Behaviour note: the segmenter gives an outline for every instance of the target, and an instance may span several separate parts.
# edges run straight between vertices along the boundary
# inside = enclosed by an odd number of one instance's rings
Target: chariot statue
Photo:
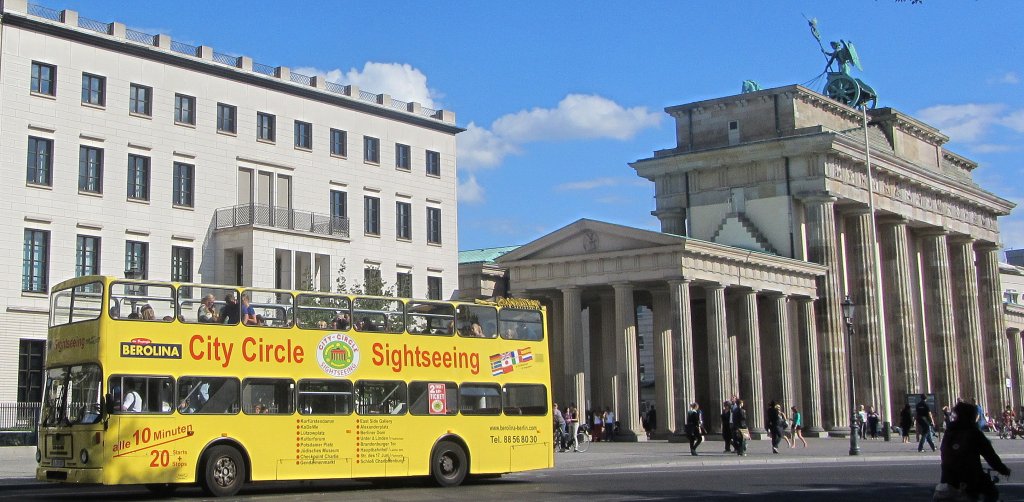
[[[830,46],[831,50],[826,50],[822,42],[820,34],[817,29],[817,22],[815,18],[808,21],[813,35],[817,41],[822,52],[827,60],[824,72],[827,78],[823,93],[832,99],[856,108],[867,106],[874,108],[877,101],[877,93],[868,85],[861,80],[850,75],[851,66],[863,71],[859,57],[852,41],[845,40],[831,41]]]

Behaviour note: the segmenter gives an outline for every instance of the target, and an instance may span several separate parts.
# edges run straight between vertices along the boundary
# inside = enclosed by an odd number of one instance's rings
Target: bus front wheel
[[[219,497],[234,495],[239,491],[246,477],[246,468],[241,455],[236,448],[221,445],[212,447],[206,456],[201,483],[201,487],[206,494]]]
[[[442,487],[458,486],[466,478],[468,471],[468,464],[466,454],[462,447],[452,441],[441,441],[436,447],[432,455],[431,470],[431,475],[435,483]]]

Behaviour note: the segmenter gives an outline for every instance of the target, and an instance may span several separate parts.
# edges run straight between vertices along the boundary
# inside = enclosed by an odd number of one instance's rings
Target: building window
[[[276,141],[275,121],[276,119],[275,115],[259,112],[257,113],[257,136],[259,140],[272,142]]]
[[[408,145],[396,144],[396,148],[395,152],[396,156],[396,167],[400,169],[409,170],[411,167],[411,150]]]
[[[331,190],[330,203],[331,216],[337,218],[347,218],[347,193],[343,191]]]
[[[174,119],[176,123],[195,125],[195,97],[179,94],[175,94],[175,104]]]
[[[34,93],[55,96],[56,90],[56,66],[33,61],[31,70],[32,72],[31,77],[30,90]]]
[[[189,164],[175,162],[173,166],[173,192],[172,197],[174,205],[192,207],[193,205],[194,181],[194,166]]]
[[[398,297],[405,298],[412,298],[412,272],[397,272],[396,289],[396,293]]]
[[[39,403],[42,399],[42,391],[44,371],[45,352],[46,340],[29,340],[21,339],[19,345],[18,385],[17,402],[22,403]]]
[[[396,236],[400,239],[411,239],[411,204],[406,202],[396,202]]]
[[[82,103],[100,106],[105,106],[105,77],[84,73],[82,75]]]
[[[294,146],[298,148],[307,149],[312,149],[312,124],[310,123],[296,120],[294,126]]]
[[[371,235],[380,235],[380,199],[376,197],[366,196],[364,198],[364,233]]]
[[[193,249],[188,247],[172,246],[171,275],[171,281],[178,282],[183,282],[187,283],[192,281],[192,263]]]
[[[426,174],[434,176],[440,176],[440,156],[439,152],[431,151],[426,151]]]
[[[78,187],[80,191],[92,193],[102,193],[103,159],[103,149],[85,146],[80,146],[80,154],[79,177]]]
[[[380,158],[379,143],[379,139],[374,137],[364,136],[364,159],[366,162],[379,163]]]
[[[147,86],[132,83],[130,87],[130,113],[148,116],[151,116],[152,94],[152,88]]]
[[[427,237],[428,243],[439,244],[442,242],[441,233],[441,212],[440,208],[431,208],[427,207]]]
[[[53,141],[48,139],[32,137],[30,135],[28,145],[27,172],[27,182],[29,183],[50,186],[51,184]]]
[[[24,234],[23,261],[23,276],[22,291],[27,292],[46,293],[48,284],[49,238],[49,232],[44,230],[25,229]]]
[[[336,156],[347,157],[347,132],[343,130],[331,129],[330,132],[331,154]]]
[[[237,108],[234,106],[221,103],[217,103],[217,129],[219,132],[236,133],[236,120]]]
[[[125,256],[125,272],[138,272],[137,277],[143,279],[148,279],[148,243],[133,241],[126,241]]]
[[[428,299],[441,300],[442,298],[442,278],[435,276],[427,276],[428,295]]]
[[[150,159],[147,157],[130,154],[128,164],[128,174],[127,195],[129,199],[135,200],[148,201],[149,197],[150,165]]]
[[[78,235],[76,245],[76,277],[99,274],[100,242],[100,237],[83,235]]]
[[[379,295],[383,294],[383,282],[380,269],[377,267],[372,266],[364,268],[364,293],[371,295]]]

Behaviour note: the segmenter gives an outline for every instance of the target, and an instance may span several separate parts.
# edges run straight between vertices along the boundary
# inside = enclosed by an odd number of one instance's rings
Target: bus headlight
[[[37,448],[36,452],[35,453],[35,457],[37,464],[41,462],[41,451]]]
[[[82,449],[80,453],[80,460],[82,464],[87,464],[89,459],[89,455],[87,450],[86,449]]]

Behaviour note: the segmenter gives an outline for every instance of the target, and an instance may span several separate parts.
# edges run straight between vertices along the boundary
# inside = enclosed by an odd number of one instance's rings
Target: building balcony
[[[218,230],[241,227],[276,229],[340,238],[349,238],[349,219],[345,217],[338,217],[264,204],[247,204],[216,209],[214,220],[214,229]]]

